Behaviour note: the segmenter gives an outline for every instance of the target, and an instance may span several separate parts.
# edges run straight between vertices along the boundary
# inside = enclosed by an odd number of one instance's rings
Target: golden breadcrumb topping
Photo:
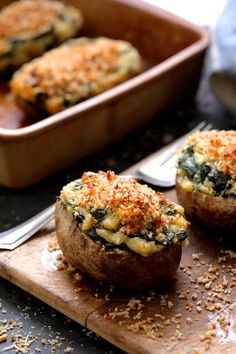
[[[12,3],[3,9],[0,13],[0,38],[2,39],[13,38],[19,35],[24,37],[31,36],[40,32],[45,29],[54,24],[55,20],[59,20],[61,16],[65,13],[66,7],[62,2],[57,1],[35,0],[20,0]]]
[[[51,113],[57,112],[86,98],[91,97],[108,89],[124,81],[140,71],[141,67],[141,59],[137,50],[128,42],[100,37],[96,39],[85,38],[81,38],[69,41],[60,47],[50,51],[42,56],[23,66],[14,76],[11,82],[11,87],[14,94],[21,99],[27,102],[35,102],[36,98],[40,95],[44,100],[45,109]]]
[[[197,132],[189,137],[181,149],[183,152],[189,145],[193,145],[194,153],[197,153],[201,156],[197,157],[202,159],[202,162],[206,162],[216,167],[220,171],[234,179],[236,178],[236,131],[231,130],[227,131],[223,130],[220,131],[216,130],[211,131]]]
[[[94,210],[106,210],[114,224],[114,218],[118,218],[118,222],[120,226],[119,231],[127,235],[144,233],[154,227],[157,235],[161,231],[164,225],[175,225],[186,230],[188,224],[183,215],[184,209],[180,206],[166,199],[162,193],[156,192],[146,185],[139,184],[138,182],[131,178],[116,176],[113,171],[103,172],[101,171],[97,173],[85,172],[79,182],[71,182],[62,189],[60,199],[67,205],[67,209],[71,211],[78,211],[85,210],[91,214]],[[163,207],[167,208],[171,213],[164,214]]]
[[[80,89],[79,85],[89,83],[91,85],[95,84],[103,75],[115,72],[119,67],[119,59],[123,51],[130,48],[127,42],[111,40],[104,38],[100,38],[93,40],[83,38],[78,40],[71,40],[66,44],[45,54],[42,58],[36,59],[22,68],[18,73],[18,79],[24,80],[28,80],[25,84],[29,83],[29,86],[39,86],[43,92],[47,92],[50,95],[63,95],[66,86],[68,93],[73,93],[76,89]],[[123,61],[129,66],[129,57]],[[103,85],[107,85],[105,79]],[[132,71],[132,64],[130,68]]]

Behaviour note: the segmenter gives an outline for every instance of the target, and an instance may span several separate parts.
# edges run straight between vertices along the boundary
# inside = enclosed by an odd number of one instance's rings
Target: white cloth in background
[[[215,29],[213,34],[213,38],[210,55],[211,74],[209,80],[211,89],[220,102],[229,110],[235,114],[236,114],[236,19],[236,0],[228,0],[228,1]]]

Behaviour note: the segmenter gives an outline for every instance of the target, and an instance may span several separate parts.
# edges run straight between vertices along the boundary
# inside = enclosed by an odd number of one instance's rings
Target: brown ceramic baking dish
[[[145,63],[145,70],[135,77],[93,98],[87,100],[50,117],[40,117],[35,111],[35,115],[28,116],[17,107],[7,88],[7,82],[0,82],[0,184],[12,188],[19,188],[28,186],[62,169],[80,158],[92,153],[127,134],[140,126],[149,119],[166,109],[193,95],[198,85],[205,52],[209,41],[208,34],[205,30],[160,9],[136,0],[101,0],[97,1],[79,0],[66,1],[80,8],[84,16],[85,24],[81,34],[94,37],[103,36],[128,40],[139,49]],[[1,6],[7,5],[10,1],[1,1]]]

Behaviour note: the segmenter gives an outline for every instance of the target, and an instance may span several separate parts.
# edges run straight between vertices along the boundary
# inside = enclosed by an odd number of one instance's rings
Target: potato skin
[[[180,178],[177,173],[176,182],[176,189],[177,197],[179,202],[184,208],[187,216],[195,220],[200,222],[205,225],[212,228],[218,228],[227,230],[231,232],[236,232],[236,199],[232,198],[227,198],[211,196],[200,192],[195,192],[187,191],[182,187],[181,183]]]
[[[174,276],[179,265],[182,251],[182,247],[178,244],[158,252],[146,257],[130,252],[123,251],[119,253],[111,251],[106,251],[105,248],[90,239],[87,235],[83,233],[77,225],[73,217],[66,209],[59,199],[56,203],[56,211],[55,215],[56,225],[56,231],[59,244],[64,255],[67,260],[82,272],[97,280],[113,285],[116,285],[127,289],[142,290],[154,288]]]

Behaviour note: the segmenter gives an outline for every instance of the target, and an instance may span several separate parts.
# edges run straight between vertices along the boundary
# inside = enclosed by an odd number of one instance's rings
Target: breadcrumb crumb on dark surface
[[[30,354],[35,353],[56,354],[71,353],[75,354],[86,353],[99,353],[104,354],[105,350],[115,354],[121,354],[122,352],[105,341],[92,332],[77,324],[50,307],[29,295],[22,290],[2,279],[1,278],[0,301],[0,353],[14,354],[15,353]],[[4,307],[6,300],[7,299],[9,305],[6,311]],[[15,309],[15,299],[17,299],[17,306]]]

